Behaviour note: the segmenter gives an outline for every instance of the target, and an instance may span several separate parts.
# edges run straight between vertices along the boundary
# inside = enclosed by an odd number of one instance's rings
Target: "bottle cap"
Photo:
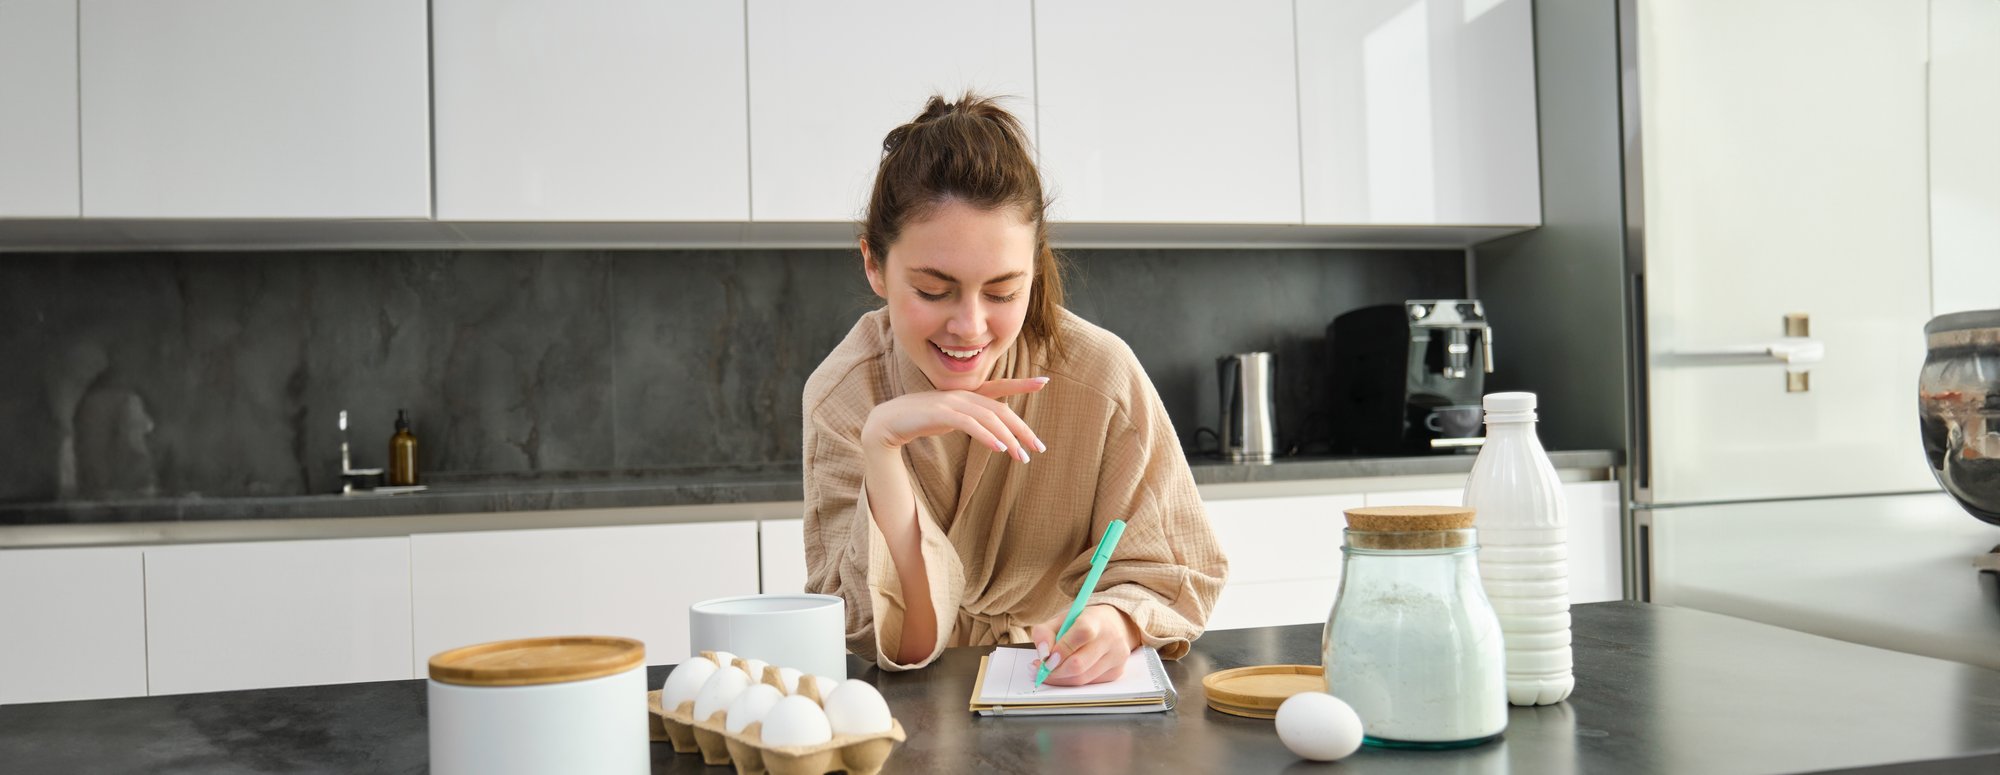
[[[1486,422],[1527,422],[1536,420],[1537,396],[1531,392],[1503,392],[1484,395],[1483,404]]]
[[[397,418],[394,427],[398,431],[408,430],[410,426],[405,416],[405,410],[399,409]]]

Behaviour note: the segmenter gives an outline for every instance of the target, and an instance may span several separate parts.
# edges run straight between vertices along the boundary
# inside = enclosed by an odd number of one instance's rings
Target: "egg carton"
[[[693,719],[694,700],[686,700],[672,710],[662,707],[662,691],[648,692],[651,740],[670,742],[677,753],[701,753],[705,765],[734,765],[738,775],[813,775],[845,770],[853,775],[877,775],[895,745],[907,738],[901,723],[892,718],[888,731],[862,735],[835,735],[825,743],[807,746],[765,746],[761,738],[762,722],[753,722],[734,735],[725,730],[725,712],[719,710],[706,719]],[[806,697],[823,706],[816,682],[802,676],[794,693]],[[778,666],[766,666],[760,681],[784,692],[784,685]],[[748,670],[747,659],[737,658],[730,664]],[[703,651],[702,656],[713,659],[713,652]]]

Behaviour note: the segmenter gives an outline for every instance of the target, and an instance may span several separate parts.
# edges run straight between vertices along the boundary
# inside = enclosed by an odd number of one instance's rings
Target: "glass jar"
[[[1929,354],[1921,370],[1919,411],[1922,442],[1931,470],[1939,483],[1972,515],[1991,524],[2000,524],[2000,309],[1954,313],[1936,317],[1925,326]]]
[[[1382,747],[1451,748],[1475,745],[1497,738],[1506,728],[1507,706],[1504,643],[1498,619],[1482,588],[1471,508],[1408,506],[1348,509],[1341,588],[1324,631],[1322,649],[1327,691],[1350,705],[1362,720],[1365,744]]]

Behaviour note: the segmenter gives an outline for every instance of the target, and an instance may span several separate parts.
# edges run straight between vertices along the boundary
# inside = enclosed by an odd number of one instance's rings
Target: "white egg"
[[[733,667],[721,667],[705,682],[696,696],[694,708],[694,720],[698,722],[709,719],[714,713],[723,709],[750,685],[748,677],[741,669]]]
[[[842,682],[841,680],[818,675],[812,677],[816,691],[823,702],[838,686]]]
[[[802,671],[792,668],[780,668],[780,680],[784,684],[783,689],[785,694],[797,694],[799,681],[803,674]]]
[[[861,735],[885,732],[891,728],[891,714],[885,701],[877,689],[865,681],[849,680],[840,683],[830,695],[825,698],[824,710],[834,734]]]
[[[1318,761],[1334,761],[1350,755],[1360,747],[1363,737],[1362,723],[1355,711],[1345,702],[1327,693],[1310,691],[1297,694],[1285,700],[1278,708],[1275,725],[1278,736],[1289,750],[1302,758]]]
[[[725,730],[732,734],[739,732],[750,723],[762,720],[771,707],[785,695],[776,688],[763,683],[751,686],[740,694],[730,703],[725,711]]]
[[[767,747],[807,746],[825,743],[831,739],[832,733],[826,716],[819,706],[806,697],[795,695],[785,697],[772,706],[762,719],[762,743]]]
[[[724,651],[716,650],[712,652],[714,661],[720,666],[730,666],[738,657],[732,653]]]
[[[763,680],[765,667],[769,664],[761,660],[751,659],[745,659],[745,664],[743,668],[753,683],[761,683]]]
[[[697,656],[689,659],[676,666],[662,686],[662,707],[668,710],[677,709],[681,703],[694,699],[704,684],[718,669],[717,664],[706,658]]]

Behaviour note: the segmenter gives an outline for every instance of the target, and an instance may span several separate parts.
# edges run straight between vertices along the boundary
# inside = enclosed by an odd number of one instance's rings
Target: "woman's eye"
[[[986,298],[995,303],[1006,303],[1014,300],[1019,297],[1019,291],[1003,295],[988,294]]]
[[[919,289],[914,291],[920,298],[927,301],[936,301],[944,299],[949,294],[943,293],[929,293]]]

